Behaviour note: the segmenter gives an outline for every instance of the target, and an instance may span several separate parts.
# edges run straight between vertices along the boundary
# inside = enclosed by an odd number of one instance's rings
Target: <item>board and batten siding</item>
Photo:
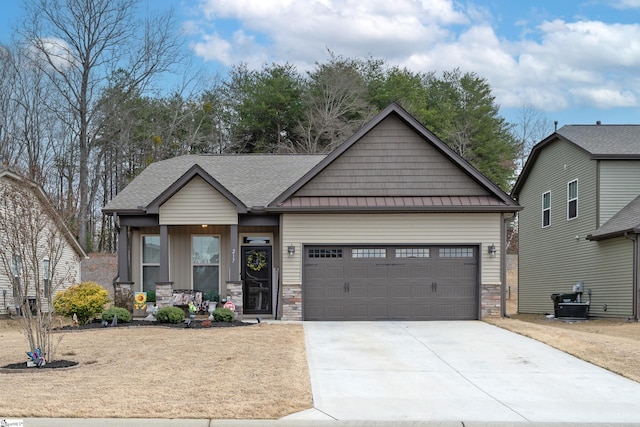
[[[500,235],[502,216],[497,213],[433,213],[427,214],[397,213],[395,214],[284,214],[282,220],[283,263],[282,270],[282,284],[302,284],[303,245],[330,244],[340,245],[381,244],[395,245],[410,244],[449,244],[472,245],[480,244],[481,261],[480,263],[482,284],[500,284]],[[495,243],[498,252],[496,257],[489,257],[487,247]],[[286,253],[286,248],[293,244],[296,248],[295,256],[291,257]]]
[[[174,226],[169,228],[169,279],[173,284],[173,289],[192,289],[193,283],[191,256],[191,236],[211,235],[218,236],[220,240],[220,283],[224,284],[229,277],[229,270],[228,259],[224,256],[229,250],[228,244],[229,240],[229,227],[223,226],[209,226],[205,229],[199,226]],[[134,231],[132,238],[132,268],[131,273],[136,291],[142,291],[142,245],[142,235],[158,235],[160,230],[156,227],[146,227]]]
[[[600,160],[600,210],[599,227],[603,224],[640,194],[640,161],[636,160]]]
[[[441,196],[469,196],[488,195],[488,191],[480,186],[432,145],[395,116],[389,116],[342,154],[297,192],[294,196],[413,196],[418,195]]]
[[[519,289],[518,312],[523,313],[553,313],[552,293],[569,293],[576,282],[583,281],[586,289],[591,288],[593,292],[590,314],[599,316],[622,317],[631,315],[632,285],[631,281],[632,269],[627,259],[632,257],[632,241],[600,242],[589,241],[584,238],[597,228],[596,201],[597,163],[591,159],[589,154],[570,143],[560,140],[544,148],[540,153],[519,195],[519,202],[524,208],[519,217]],[[567,183],[578,178],[578,218],[567,220]],[[542,193],[551,192],[551,205],[550,226],[542,228]]]
[[[236,206],[200,177],[195,177],[161,206],[159,210],[159,220],[161,225],[187,225],[210,224],[238,224],[238,216]]]

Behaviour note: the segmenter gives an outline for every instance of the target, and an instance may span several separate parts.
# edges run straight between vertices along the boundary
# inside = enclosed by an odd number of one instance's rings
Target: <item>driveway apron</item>
[[[408,420],[505,422],[640,423],[640,384],[588,363],[536,341],[479,321],[446,322],[305,322],[304,326],[315,411],[324,419],[349,420]]]

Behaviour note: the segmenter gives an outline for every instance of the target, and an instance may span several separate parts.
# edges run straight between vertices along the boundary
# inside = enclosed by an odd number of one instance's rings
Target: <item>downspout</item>
[[[625,232],[624,235],[625,238],[633,242],[633,271],[632,275],[633,295],[633,309],[632,318],[635,320],[639,320],[638,313],[638,243],[637,234],[633,238],[629,232]]]
[[[501,272],[500,271],[501,279],[501,317],[505,318],[509,318],[509,317],[506,311],[506,302],[507,280],[506,276],[507,260],[508,241],[507,236],[507,222],[515,220],[517,213],[509,217],[503,215],[503,220],[501,223]]]

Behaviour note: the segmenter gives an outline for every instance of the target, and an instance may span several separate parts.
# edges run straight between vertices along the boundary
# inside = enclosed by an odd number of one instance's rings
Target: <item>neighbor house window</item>
[[[219,291],[219,256],[220,252],[219,237],[208,235],[201,235],[197,236],[192,236],[192,248],[191,257],[193,273],[193,289],[205,292],[209,290],[214,290]]]
[[[575,180],[568,183],[567,202],[567,218],[570,219],[576,218],[578,215],[578,182],[579,181]]]
[[[142,275],[143,291],[155,291],[155,285],[159,280],[160,258],[160,235],[142,235]]]
[[[542,227],[548,227],[550,224],[550,215],[551,207],[550,200],[551,196],[550,192],[547,192],[542,195]]]

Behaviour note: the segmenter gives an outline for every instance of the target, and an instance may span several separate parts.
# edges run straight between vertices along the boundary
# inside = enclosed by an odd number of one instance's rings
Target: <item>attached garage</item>
[[[409,246],[378,246],[374,245],[352,246],[309,246],[304,249],[303,290],[303,316],[305,320],[461,320],[479,319],[479,285],[478,246],[444,246],[423,245]]]

